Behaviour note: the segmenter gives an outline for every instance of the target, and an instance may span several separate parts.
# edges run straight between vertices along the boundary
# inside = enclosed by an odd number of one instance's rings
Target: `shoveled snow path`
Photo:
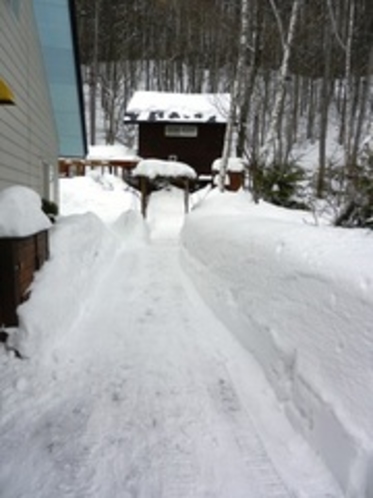
[[[207,308],[180,268],[177,240],[160,239],[145,247],[125,251],[115,260],[75,328],[74,342],[62,343],[55,356],[56,366],[52,385],[43,393],[40,383],[35,399],[26,398],[23,408],[2,424],[0,436],[2,455],[8,455],[0,470],[0,497],[5,498],[89,497],[102,498],[273,498],[298,497],[306,498],[339,497],[328,475],[300,438],[294,434],[256,364]],[[26,483],[22,481],[22,473],[33,477]]]

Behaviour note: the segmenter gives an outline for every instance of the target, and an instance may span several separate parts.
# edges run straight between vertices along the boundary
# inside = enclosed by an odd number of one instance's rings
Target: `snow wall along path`
[[[373,242],[366,232],[300,225],[250,216],[214,216],[197,210],[188,217],[182,235],[182,255],[184,266],[190,274],[207,302],[244,345],[251,351],[263,368],[285,410],[292,422],[322,457],[349,498],[373,498],[373,346],[372,342],[373,316],[373,266],[372,262]]]

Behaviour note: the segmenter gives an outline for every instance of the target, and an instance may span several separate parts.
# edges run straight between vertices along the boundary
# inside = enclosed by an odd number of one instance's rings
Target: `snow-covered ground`
[[[251,203],[247,195],[203,191],[192,199],[194,208],[184,224],[182,191],[171,189],[152,194],[146,222],[139,216],[139,198],[117,178],[95,174],[89,177],[61,180],[62,215],[51,230],[51,258],[36,275],[30,300],[19,308],[20,327],[12,332],[10,344],[19,348],[25,358],[19,361],[12,352],[0,349],[0,498],[88,497],[197,498],[343,498],[369,498],[373,497],[370,412],[373,405],[372,373],[373,347],[369,333],[373,322],[371,288],[373,284],[372,234],[364,231],[348,231],[313,225],[313,218],[307,214]]]
[[[187,220],[182,237],[185,268],[208,303],[259,362],[289,418],[323,458],[349,497],[373,497],[373,428],[372,424],[373,402],[373,235],[372,231],[337,229],[321,224],[316,227],[309,213],[292,212],[265,204],[255,205],[246,196],[215,193],[203,202]]]

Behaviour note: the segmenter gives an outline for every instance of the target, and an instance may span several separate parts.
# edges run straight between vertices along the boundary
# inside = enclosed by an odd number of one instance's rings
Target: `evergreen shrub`
[[[58,205],[53,201],[43,198],[42,201],[42,208],[43,212],[47,215],[52,222],[54,222],[56,217],[58,216],[59,210]]]
[[[268,167],[260,168],[256,171],[256,176],[255,187],[261,198],[276,205],[293,209],[309,209],[304,199],[304,192],[306,180],[306,175],[304,170],[294,162],[290,162],[283,164],[275,163]]]

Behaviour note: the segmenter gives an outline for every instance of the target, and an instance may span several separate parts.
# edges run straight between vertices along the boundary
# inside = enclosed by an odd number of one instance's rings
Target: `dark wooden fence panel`
[[[11,326],[18,326],[18,320],[16,311],[17,307],[29,297],[29,291],[35,271],[41,268],[41,267],[49,255],[48,231],[43,231],[27,237],[13,238],[0,238],[0,325]]]

